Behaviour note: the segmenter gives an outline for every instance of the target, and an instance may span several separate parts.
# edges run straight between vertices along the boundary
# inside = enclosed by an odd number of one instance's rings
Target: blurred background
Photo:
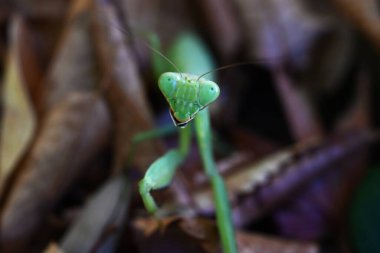
[[[180,34],[191,33],[203,40],[217,67],[240,63],[248,63],[217,71],[222,96],[211,107],[215,158],[228,187],[239,252],[271,253],[278,252],[353,252],[361,253],[380,252],[380,174],[377,141],[380,112],[376,97],[380,96],[379,84],[380,22],[378,1],[335,0],[329,1],[305,0],[204,0],[182,1],[158,0],[14,0],[2,0],[0,5],[0,250],[4,252],[220,252],[220,244],[214,219],[214,204],[194,141],[190,156],[179,170],[171,187],[154,193],[164,218],[157,221],[145,212],[136,186],[150,164],[177,143],[177,134],[173,134],[140,143],[130,157],[135,134],[172,124],[167,105],[157,86],[157,74],[153,69],[153,52],[146,44],[160,42],[163,55]]]

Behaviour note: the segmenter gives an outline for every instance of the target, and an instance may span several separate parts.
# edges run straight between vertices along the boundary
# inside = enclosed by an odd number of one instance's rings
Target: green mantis
[[[186,33],[179,38],[172,50],[173,54],[170,58],[173,62],[168,62],[187,72],[188,73],[167,72],[162,74],[159,79],[158,84],[170,107],[170,113],[176,126],[179,126],[179,147],[175,149],[170,150],[164,155],[155,161],[148,169],[144,177],[139,184],[139,188],[142,199],[147,210],[152,213],[156,212],[158,208],[153,198],[150,193],[151,191],[165,187],[169,185],[177,168],[181,165],[188,153],[192,134],[191,127],[187,126],[194,119],[195,127],[195,131],[201,156],[206,174],[209,178],[213,191],[216,213],[216,218],[223,249],[224,253],[237,253],[235,238],[227,192],[224,182],[216,167],[212,152],[211,131],[209,111],[207,106],[218,98],[220,90],[217,84],[213,81],[202,78],[202,73],[214,68],[211,58],[201,42],[195,37]]]

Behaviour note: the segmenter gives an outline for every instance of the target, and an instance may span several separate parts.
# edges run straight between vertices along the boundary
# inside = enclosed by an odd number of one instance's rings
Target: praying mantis
[[[209,179],[212,187],[215,203],[216,219],[224,253],[233,253],[237,252],[235,237],[231,214],[226,187],[222,177],[218,171],[213,157],[211,135],[210,116],[208,106],[218,98],[220,91],[218,84],[213,81],[214,77],[209,79],[203,78],[210,69],[215,69],[212,59],[202,43],[198,38],[190,34],[182,34],[172,47],[170,60],[166,57],[159,53],[170,65],[166,69],[171,70],[173,66],[177,72],[166,72],[160,75],[158,82],[159,88],[169,104],[171,116],[175,125],[179,128],[179,148],[172,149],[152,163],[139,183],[139,191],[147,211],[154,214],[158,208],[150,192],[154,190],[160,189],[168,186],[172,180],[176,170],[183,162],[189,152],[189,148],[191,141],[192,133],[190,125],[194,122],[196,136],[205,172]],[[184,72],[179,71],[180,68]]]

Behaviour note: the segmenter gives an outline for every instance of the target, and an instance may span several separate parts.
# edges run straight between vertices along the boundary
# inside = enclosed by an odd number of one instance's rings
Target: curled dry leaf
[[[67,22],[62,36],[60,45],[57,49],[46,81],[44,110],[47,111],[56,104],[60,102],[73,92],[84,91],[92,91],[98,88],[100,81],[97,72],[97,68],[94,47],[90,34],[89,19],[89,0],[81,0],[73,3],[69,14],[70,18]]]
[[[275,80],[275,84],[282,101],[285,112],[292,132],[294,137],[297,141],[303,140],[311,136],[318,136],[322,134],[321,125],[316,115],[314,105],[306,90],[302,90],[296,85],[290,76],[285,70],[285,64],[290,63],[298,68],[304,69],[308,62],[308,57],[313,47],[316,40],[324,32],[329,29],[329,23],[331,23],[327,17],[310,12],[306,7],[304,1],[298,0],[294,0],[280,1],[276,0],[266,1],[252,1],[238,0],[236,4],[247,31],[247,37],[250,47],[248,48],[250,57],[253,61],[259,59],[263,60],[262,64],[269,66],[272,70]]]
[[[193,19],[200,24],[203,24],[202,29],[206,29],[212,38],[213,44],[218,51],[218,55],[222,55],[224,59],[232,58],[237,53],[242,41],[242,32],[241,28],[238,24],[235,11],[232,7],[233,3],[225,0],[217,0],[199,1],[191,1],[197,3],[192,5],[194,9],[193,14],[194,15]]]
[[[363,145],[360,151],[351,156],[345,158],[341,161],[330,166],[331,168],[316,178],[303,188],[303,191],[296,195],[274,214],[274,219],[281,234],[290,237],[305,240],[317,240],[324,237],[330,231],[334,231],[342,238],[347,237],[345,229],[339,229],[339,225],[343,223],[347,207],[352,195],[353,190],[358,184],[368,166],[368,145]],[[356,85],[357,92],[355,97],[343,117],[338,121],[337,128],[338,132],[346,132],[350,129],[367,129],[369,126],[369,104],[370,102],[368,77],[365,72],[361,72]],[[334,169],[338,166],[345,169]]]
[[[100,188],[88,202],[83,209],[78,219],[65,234],[60,244],[62,249],[66,252],[76,253],[96,251],[104,245],[111,237],[119,238],[125,218],[127,214],[126,210],[129,206],[130,194],[130,185],[123,175],[119,175],[119,176],[111,178]],[[113,251],[118,240],[113,240],[107,245],[108,251]],[[112,231],[106,231],[112,228]]]
[[[109,119],[104,104],[96,94],[73,93],[67,99],[56,105],[46,118],[32,148],[21,167],[20,173],[13,184],[13,187],[5,203],[2,214],[1,233],[2,231],[1,243],[4,248],[22,247],[33,238],[33,234],[45,219],[50,210],[62,194],[74,179],[78,177],[86,166],[85,166],[104,146],[107,140]],[[22,220],[22,226],[19,225]]]
[[[47,248],[42,252],[44,253],[66,253],[55,243],[50,243]]]
[[[283,105],[293,136],[295,140],[300,141],[304,140],[308,138],[322,136],[323,132],[320,122],[314,110],[314,107],[310,99],[304,89],[297,88],[291,80],[291,77],[281,68],[280,68],[273,72],[276,81],[275,83],[280,97],[281,97]]]
[[[161,219],[153,218],[155,217],[141,218],[136,218],[133,223],[135,229],[136,229],[142,232],[144,236],[148,237],[157,232],[162,233],[164,232],[167,227],[168,226],[177,221],[181,219],[179,216],[169,216],[171,217],[166,217]]]
[[[103,86],[107,101],[116,124],[116,129],[114,137],[115,149],[115,153],[114,170],[120,170],[125,164],[126,160],[131,151],[132,146],[131,141],[134,135],[153,128],[152,116],[148,104],[143,85],[138,73],[137,66],[134,64],[135,60],[129,44],[124,44],[125,35],[121,30],[121,25],[118,21],[114,7],[108,3],[101,1],[94,1],[93,9],[94,31],[96,46],[104,81]],[[145,143],[139,145],[135,154],[139,154],[134,159],[135,164],[141,169],[146,169],[149,165],[159,154],[158,152],[160,147],[157,142]]]
[[[159,220],[150,218],[138,218],[134,223],[137,240],[141,252],[155,252],[155,249],[159,248],[163,252],[220,252],[218,234],[216,226],[213,221],[200,218],[187,218],[176,216],[171,216]]]
[[[287,61],[297,65],[302,63],[305,59],[306,54],[310,49],[315,40],[326,28],[329,22],[325,17],[321,17],[311,12],[306,8],[305,1],[299,0],[276,0],[264,1],[256,0],[252,1],[242,0],[237,0],[236,6],[247,29],[247,38],[251,46],[249,54],[252,59],[267,59],[268,66],[277,66]]]
[[[249,165],[245,168],[237,170],[238,172],[234,174],[227,178],[231,182],[227,184],[228,189],[233,195],[238,192],[250,192],[253,185],[257,185],[264,184],[268,179],[269,175],[274,174],[278,171],[279,165],[290,159],[292,153],[288,150],[284,150],[268,157],[257,163],[258,162],[253,163],[254,168]],[[206,191],[202,191],[197,193],[194,197],[198,207],[202,210],[208,210],[208,212],[213,210],[212,198],[210,200],[210,192]]]
[[[44,18],[52,20],[52,19],[56,19],[63,16],[67,8],[67,2],[64,0],[48,1],[50,0],[36,0],[32,1],[24,0],[17,0],[12,2],[13,7],[19,12],[26,16],[30,18]]]
[[[352,156],[353,158],[362,157],[363,152],[374,139],[373,133],[366,131],[358,131],[332,139],[291,151],[290,159],[277,167],[279,171],[267,176],[267,181],[263,184],[251,184],[252,190],[244,199],[244,194],[237,198],[238,202],[237,205],[241,207],[236,209],[234,215],[243,219],[250,217],[252,218],[257,217],[267,212],[277,205],[284,202],[287,198],[291,198],[297,191],[301,191],[305,185],[313,179],[332,168],[338,170],[347,172],[350,168],[345,161]],[[244,184],[241,182],[235,181],[235,186]]]
[[[4,189],[6,181],[16,167],[22,156],[25,152],[33,137],[36,125],[36,121],[33,107],[31,103],[21,64],[20,46],[22,20],[19,16],[15,16],[11,22],[11,38],[9,54],[6,68],[2,94],[4,98],[4,103],[3,108],[4,112],[2,120],[0,151],[0,196]]]
[[[17,20],[17,38],[13,44],[12,42],[13,47],[16,47],[19,60],[20,69],[22,72],[22,77],[24,81],[31,100],[31,102],[35,110],[36,116],[38,118],[40,117],[39,112],[40,105],[41,101],[40,95],[43,88],[41,81],[43,77],[42,61],[45,51],[47,46],[42,49],[37,45],[40,40],[39,39],[40,33],[35,31],[33,26],[23,17],[18,15],[13,18]]]
[[[298,75],[298,86],[305,86],[315,96],[322,92],[334,90],[340,82],[349,65],[354,43],[351,28],[335,15],[335,11],[328,4],[320,3],[318,8],[313,8],[313,4],[309,1],[299,0],[288,0],[252,1],[240,0],[235,3],[241,15],[242,21],[247,31],[247,37],[250,47],[248,48],[251,60],[263,59],[263,64],[270,67],[277,67],[286,64]]]
[[[313,243],[309,243],[301,242],[293,240],[287,240],[278,238],[246,233],[238,231],[236,236],[237,238],[238,249],[239,253],[316,253],[320,252],[317,245]]]
[[[324,142],[318,141],[313,141],[303,145],[285,150],[267,158],[261,162],[246,166],[240,169],[235,173],[230,175],[226,178],[226,183],[230,193],[230,198],[234,206],[233,214],[236,224],[240,226],[245,224],[253,219],[257,219],[287,199],[318,175],[324,172],[340,161],[344,160],[351,156],[358,156],[374,139],[374,133],[367,131],[359,131]],[[194,199],[200,211],[207,213],[213,210],[213,203],[210,191],[200,191],[196,194]],[[347,167],[336,167],[342,170],[347,169]]]
[[[104,104],[95,88],[98,81],[90,40],[88,34],[88,23],[85,1],[75,2],[71,12],[76,14],[69,23],[49,74],[46,96],[45,116],[33,145],[19,168],[19,173],[15,178],[8,196],[7,195],[2,212],[1,236],[1,243],[3,247],[21,251],[33,237],[33,234],[45,220],[47,215],[58,199],[62,195],[73,180],[77,178],[86,167],[85,166],[106,144],[109,132],[109,116]],[[19,226],[21,220],[24,226]]]
[[[31,99],[36,111],[37,118],[39,119],[43,116],[44,104],[44,93],[46,89],[46,83],[41,81],[45,77],[46,71],[51,62],[52,55],[59,40],[59,36],[62,31],[62,26],[66,13],[69,2],[60,0],[49,3],[43,0],[29,1],[18,0],[11,3],[12,11],[8,9],[7,14],[17,13],[21,17],[22,21],[20,36],[19,49],[22,59],[21,64],[25,80],[27,83]],[[2,5],[1,11],[5,11]],[[55,13],[48,13],[50,11]]]
[[[346,19],[350,22],[364,34],[371,41],[375,48],[380,49],[379,45],[380,41],[380,15],[378,9],[378,2],[375,0],[358,1],[352,0],[335,0],[331,2],[333,2],[336,6],[337,11],[341,12]]]
[[[12,13],[11,10],[11,6],[6,2],[4,1],[0,3],[0,27],[4,27],[9,20]],[[4,40],[0,40],[0,66],[1,70],[0,73],[3,74],[5,61],[7,52],[7,42]]]
[[[152,250],[156,248],[161,250],[164,248],[168,250],[167,252],[213,252],[220,252],[218,233],[215,223],[211,220],[199,218],[168,217],[161,220],[154,220],[150,218],[139,218],[134,224],[137,234],[143,232],[144,237],[137,236],[142,252],[153,252]],[[251,253],[281,253],[285,252],[300,253],[319,253],[318,247],[312,243],[299,242],[294,240],[289,240],[242,232],[238,230],[236,236],[238,247],[238,252]],[[182,236],[188,240],[193,242],[192,248],[186,245],[177,245],[176,240],[183,240]],[[189,251],[194,249],[197,244],[200,251]],[[174,246],[171,248],[165,245],[171,242]]]
[[[364,129],[370,127],[370,112],[371,96],[370,96],[372,88],[371,89],[369,78],[369,73],[363,70],[359,74],[358,79],[356,83],[356,90],[355,97],[352,102],[348,107],[346,111],[343,115],[338,121],[336,125],[337,130],[344,131],[348,129]]]
[[[154,32],[158,34],[164,49],[169,45],[170,45],[180,32],[182,32],[192,26],[188,2],[184,1],[176,1],[158,0],[154,1],[148,0],[141,0],[137,1],[131,0],[117,0],[124,15],[125,23],[129,24],[132,30],[132,34],[136,34],[138,36],[145,36],[149,33]],[[144,46],[145,51],[149,49]]]
[[[366,146],[362,146],[358,152],[328,166],[330,168],[319,175],[302,188],[302,191],[297,192],[283,205],[274,212],[273,218],[279,233],[288,237],[303,240],[320,240],[330,235],[336,238],[343,237],[347,232],[342,226],[349,201],[351,199],[353,190],[363,176],[367,167],[368,154]]]

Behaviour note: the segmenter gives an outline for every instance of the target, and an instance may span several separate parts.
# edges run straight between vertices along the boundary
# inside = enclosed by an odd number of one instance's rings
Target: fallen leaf
[[[157,248],[161,252],[219,252],[219,241],[216,226],[213,221],[199,218],[187,218],[176,216],[169,216],[159,220],[152,218],[140,218],[134,222],[134,226],[136,234],[138,246],[142,252],[156,252]]]
[[[181,218],[177,216],[169,216],[171,217],[159,218],[152,217],[144,218],[137,218],[133,223],[135,228],[143,232],[144,236],[148,237],[149,236],[156,232],[164,233],[165,229],[174,222],[178,221]]]
[[[2,233],[1,244],[4,248],[11,247],[23,247],[33,238],[33,234],[47,217],[48,213],[73,180],[82,173],[90,159],[93,159],[104,146],[108,138],[109,120],[104,104],[96,94],[85,94],[77,93],[70,96],[55,107],[47,116],[32,148],[20,169],[20,173],[13,184],[2,211],[2,221],[0,229]],[[23,225],[19,227],[20,221],[23,220]]]
[[[374,0],[359,1],[351,0],[335,0],[331,2],[337,6],[336,10],[340,12],[351,24],[362,32],[372,43],[377,50],[380,50],[379,44],[380,42],[380,30],[379,26],[380,22],[380,16],[378,10],[377,11],[378,2]]]
[[[42,252],[45,253],[65,253],[65,251],[64,251],[55,243],[50,243],[48,247]]]
[[[16,167],[17,164],[25,153],[34,135],[36,127],[36,121],[33,107],[31,103],[21,64],[22,59],[20,53],[20,43],[22,28],[22,19],[18,16],[14,16],[11,22],[11,39],[10,43],[11,47],[9,53],[5,78],[3,88],[4,105],[3,106],[4,113],[2,119],[0,151],[0,196],[4,189],[6,181]]]
[[[109,179],[88,201],[77,220],[75,222],[66,232],[60,243],[60,245],[63,251],[73,253],[78,252],[89,252],[101,248],[107,240],[108,240],[112,237],[118,238],[122,229],[127,212],[126,212],[129,205],[130,193],[130,186],[123,174]],[[112,244],[107,245],[108,249],[113,251],[118,240],[113,240]],[[107,228],[109,228],[112,227],[111,233],[107,233]]]
[[[58,48],[51,68],[48,73],[46,93],[44,97],[46,98],[44,117],[34,143],[25,160],[20,166],[19,171],[5,200],[2,212],[1,236],[1,246],[12,249],[16,252],[25,249],[39,227],[46,220],[46,216],[69,186],[86,168],[86,164],[96,156],[106,145],[110,128],[110,120],[108,112],[96,86],[99,82],[88,30],[89,28],[88,11],[86,1],[78,2],[73,3],[71,19],[67,24],[66,31]],[[18,226],[20,220],[24,220],[23,227]]]
[[[229,197],[233,207],[233,211],[234,221],[237,226],[242,226],[248,222],[258,218],[267,213],[279,204],[283,202],[308,182],[338,162],[342,162],[353,154],[358,154],[354,158],[362,154],[358,151],[364,151],[375,138],[374,134],[364,130],[341,136],[326,142],[316,140],[301,144],[292,148],[284,150],[251,165],[246,165],[226,177],[226,185],[229,190]],[[198,189],[194,197],[198,211],[205,214],[209,214],[214,211],[214,206],[211,193],[209,189]],[[339,169],[348,168],[347,166]]]
[[[320,252],[317,245],[314,243],[303,242],[294,240],[288,240],[271,236],[266,236],[254,234],[245,233],[245,232],[238,231],[236,237],[237,237],[238,251],[240,253],[316,253]]]
[[[101,66],[104,83],[102,89],[103,89],[112,115],[115,121],[114,147],[115,151],[114,162],[113,167],[114,171],[119,171],[125,167],[128,157],[132,151],[132,139],[136,134],[153,129],[153,123],[152,114],[147,99],[142,81],[139,75],[135,59],[132,52],[131,43],[125,45],[124,40],[124,35],[120,29],[121,25],[117,18],[115,10],[113,6],[102,1],[94,1],[93,11],[94,29],[94,36],[97,48],[97,54]],[[138,145],[134,154],[133,163],[140,169],[144,171],[154,159],[158,157],[161,146],[157,141],[147,141]]]

